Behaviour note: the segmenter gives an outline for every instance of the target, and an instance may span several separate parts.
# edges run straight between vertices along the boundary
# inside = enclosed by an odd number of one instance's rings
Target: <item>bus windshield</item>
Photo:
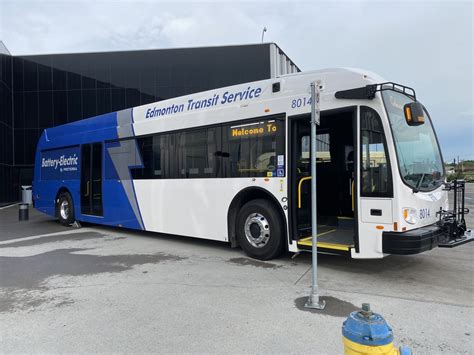
[[[440,150],[429,115],[425,110],[426,119],[424,124],[416,126],[409,126],[405,119],[403,109],[404,105],[414,100],[398,92],[388,90],[382,92],[383,99],[386,107],[395,143],[397,158],[401,176],[406,184],[417,191],[430,191],[436,189],[443,183],[445,173]]]

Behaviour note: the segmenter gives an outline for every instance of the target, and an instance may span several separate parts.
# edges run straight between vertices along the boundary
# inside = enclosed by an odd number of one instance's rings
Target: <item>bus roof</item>
[[[271,85],[276,82],[281,82],[281,93],[278,98],[300,94],[306,94],[309,89],[309,82],[318,79],[322,80],[327,94],[340,90],[363,86],[370,84],[384,82],[383,78],[369,71],[352,68],[328,68],[326,69],[282,75],[274,78],[215,89],[160,101],[93,117],[50,128],[45,129],[40,141],[44,148],[61,146],[81,143],[73,136],[82,135],[88,142],[92,139],[101,140],[116,139],[118,130],[118,138],[137,135],[133,126],[141,126],[143,131],[144,122],[158,121],[149,118],[157,118],[184,116],[193,113],[204,113],[209,114],[211,110],[245,107],[251,104],[262,103],[274,99],[271,95]],[[177,129],[173,123],[168,129]],[[204,122],[201,114],[200,122]],[[224,102],[225,106],[219,103]],[[165,120],[169,123],[172,120]],[[80,142],[85,142],[83,138]]]

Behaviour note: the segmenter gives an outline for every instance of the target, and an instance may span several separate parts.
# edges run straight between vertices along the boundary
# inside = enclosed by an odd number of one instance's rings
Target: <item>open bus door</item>
[[[360,106],[360,148],[358,154],[360,161],[360,188],[359,192],[360,198],[360,222],[361,243],[366,246],[366,255],[371,249],[375,252],[378,248],[378,239],[371,238],[376,230],[390,230],[393,225],[393,188],[388,150],[384,131],[381,119],[378,113],[372,108],[365,106]]]
[[[87,215],[103,216],[102,189],[102,143],[94,143],[82,145],[81,152],[81,213]]]
[[[317,129],[317,172],[318,250],[324,252],[346,254],[356,245],[355,241],[357,237],[357,214],[355,170],[356,169],[354,143],[357,139],[354,128],[356,124],[356,108],[349,108],[341,111],[321,112],[321,124]],[[297,240],[298,248],[311,250],[311,212],[310,115],[302,115],[289,118],[290,132],[290,162],[291,166],[289,179],[292,203],[290,213],[293,239]]]

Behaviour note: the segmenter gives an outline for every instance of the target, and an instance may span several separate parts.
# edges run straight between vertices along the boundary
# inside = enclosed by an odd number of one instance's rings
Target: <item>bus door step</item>
[[[345,231],[341,231],[337,229],[331,229],[323,232],[318,233],[318,238],[317,247],[323,251],[350,252],[350,250],[353,246],[352,242],[347,243],[349,239],[346,235]],[[300,249],[307,250],[312,250],[312,237],[307,237],[299,240],[297,244]]]
[[[338,228],[343,229],[354,229],[354,218],[350,217],[337,216],[337,222]]]

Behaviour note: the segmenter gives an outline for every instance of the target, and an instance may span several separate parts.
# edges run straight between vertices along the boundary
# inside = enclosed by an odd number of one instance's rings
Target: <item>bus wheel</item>
[[[240,245],[247,255],[254,258],[262,260],[268,260],[276,257],[280,255],[283,249],[284,233],[284,229],[280,215],[275,207],[269,201],[262,199],[256,199],[248,202],[240,209],[237,220],[237,236]]]
[[[60,194],[59,198],[57,200],[57,214],[59,221],[62,225],[68,226],[72,224],[75,220],[74,208],[70,194],[66,192]]]

